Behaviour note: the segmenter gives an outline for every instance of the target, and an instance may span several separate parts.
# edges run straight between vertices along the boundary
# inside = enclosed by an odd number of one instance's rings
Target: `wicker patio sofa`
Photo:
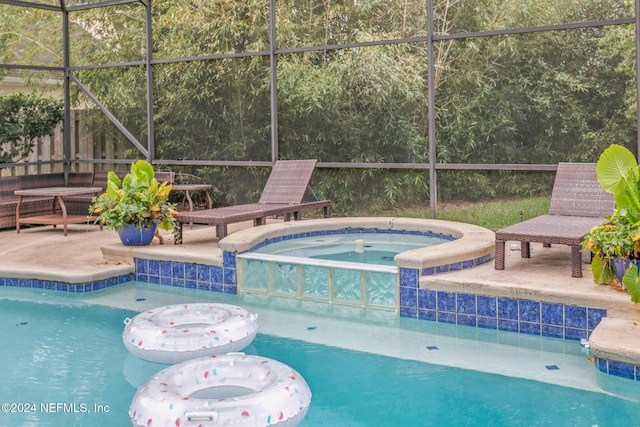
[[[177,221],[174,244],[182,244],[182,225],[186,223],[192,223],[208,225],[215,225],[217,237],[221,239],[227,235],[227,224],[243,221],[252,220],[255,226],[265,224],[267,216],[283,216],[286,222],[292,218],[296,220],[302,219],[302,211],[322,209],[324,217],[330,217],[332,212],[332,202],[328,200],[302,202],[307,190],[311,176],[318,160],[311,159],[309,160],[280,160],[275,163],[258,202],[254,203],[208,209],[190,212],[180,212],[176,217]]]
[[[16,209],[18,197],[13,193],[17,190],[46,187],[81,186],[89,187],[94,186],[94,174],[89,172],[70,173],[66,185],[63,173],[56,173],[32,175],[0,177],[0,228],[10,228],[16,226]],[[51,213],[53,208],[54,197],[28,197],[24,196],[22,201],[21,208],[21,216],[28,217]],[[65,198],[68,214],[87,214],[91,200],[86,198],[81,201],[73,202]]]
[[[530,242],[542,243],[545,248],[553,244],[567,245],[571,247],[571,261],[572,277],[582,277],[582,259],[581,252],[583,238],[591,228],[606,221],[604,217],[613,213],[615,203],[612,195],[603,191],[596,179],[595,163],[559,163],[554,184],[548,213],[497,231],[495,239],[495,269],[502,271],[505,267],[505,242],[510,241],[521,241],[520,249],[522,258],[530,258]]]

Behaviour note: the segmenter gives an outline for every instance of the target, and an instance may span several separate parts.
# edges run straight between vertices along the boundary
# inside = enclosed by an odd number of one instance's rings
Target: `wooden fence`
[[[86,111],[75,110],[71,112],[71,151],[70,156],[71,160],[118,159],[124,158],[125,144],[110,135],[103,127],[96,123]],[[5,167],[0,164],[0,176],[27,175],[62,172],[64,167],[64,154],[63,150],[64,144],[63,128],[61,123],[55,130],[53,136],[47,136],[38,139],[31,154],[21,162],[30,163],[40,162],[36,164],[23,165],[15,164]],[[72,163],[72,170],[78,172],[93,172],[95,167],[94,163]]]

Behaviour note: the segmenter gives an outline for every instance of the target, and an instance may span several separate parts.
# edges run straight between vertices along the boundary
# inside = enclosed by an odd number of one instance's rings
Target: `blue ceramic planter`
[[[122,243],[127,246],[144,246],[150,244],[154,236],[157,226],[155,222],[151,227],[143,229],[136,229],[134,223],[125,228],[119,229],[118,233]]]
[[[624,276],[626,270],[632,263],[638,265],[638,260],[627,260],[619,258],[613,258],[613,269],[615,274],[621,283]]]

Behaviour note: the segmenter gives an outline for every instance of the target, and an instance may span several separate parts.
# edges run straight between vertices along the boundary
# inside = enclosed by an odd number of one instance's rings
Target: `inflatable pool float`
[[[134,396],[128,413],[134,426],[274,426],[296,426],[306,416],[311,400],[311,392],[306,382],[299,373],[287,365],[272,359],[240,353],[225,354],[186,361],[163,369],[144,383]]]
[[[215,303],[194,303],[155,308],[139,314],[132,319],[124,319],[125,326],[122,336],[125,347],[134,355],[145,360],[159,363],[172,364],[199,357],[239,351],[251,344],[257,334],[257,316],[238,306]]]

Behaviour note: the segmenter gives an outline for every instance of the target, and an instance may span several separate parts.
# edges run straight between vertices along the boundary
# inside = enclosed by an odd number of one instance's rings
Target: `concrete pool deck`
[[[520,258],[519,245],[508,242],[504,271],[495,270],[492,262],[468,269],[422,277],[419,284],[423,288],[497,296],[581,305],[607,309],[608,316],[592,335],[592,350],[603,355],[617,354],[625,362],[640,366],[640,306],[631,302],[629,294],[615,287],[597,285],[593,282],[589,266],[585,263],[582,278],[571,278],[570,248],[565,246],[544,247],[532,243],[531,259]],[[70,225],[68,236],[50,226],[27,228],[18,233],[14,229],[0,230],[0,277],[51,280],[76,283],[98,280],[134,272],[133,256],[150,259],[220,265],[222,261],[222,253],[215,235],[215,227],[196,226],[184,229],[184,245],[174,245],[172,233],[163,233],[165,244],[160,246],[156,240],[148,247],[129,248],[122,246],[116,233],[90,225]],[[230,224],[229,233],[252,227],[251,223]]]

